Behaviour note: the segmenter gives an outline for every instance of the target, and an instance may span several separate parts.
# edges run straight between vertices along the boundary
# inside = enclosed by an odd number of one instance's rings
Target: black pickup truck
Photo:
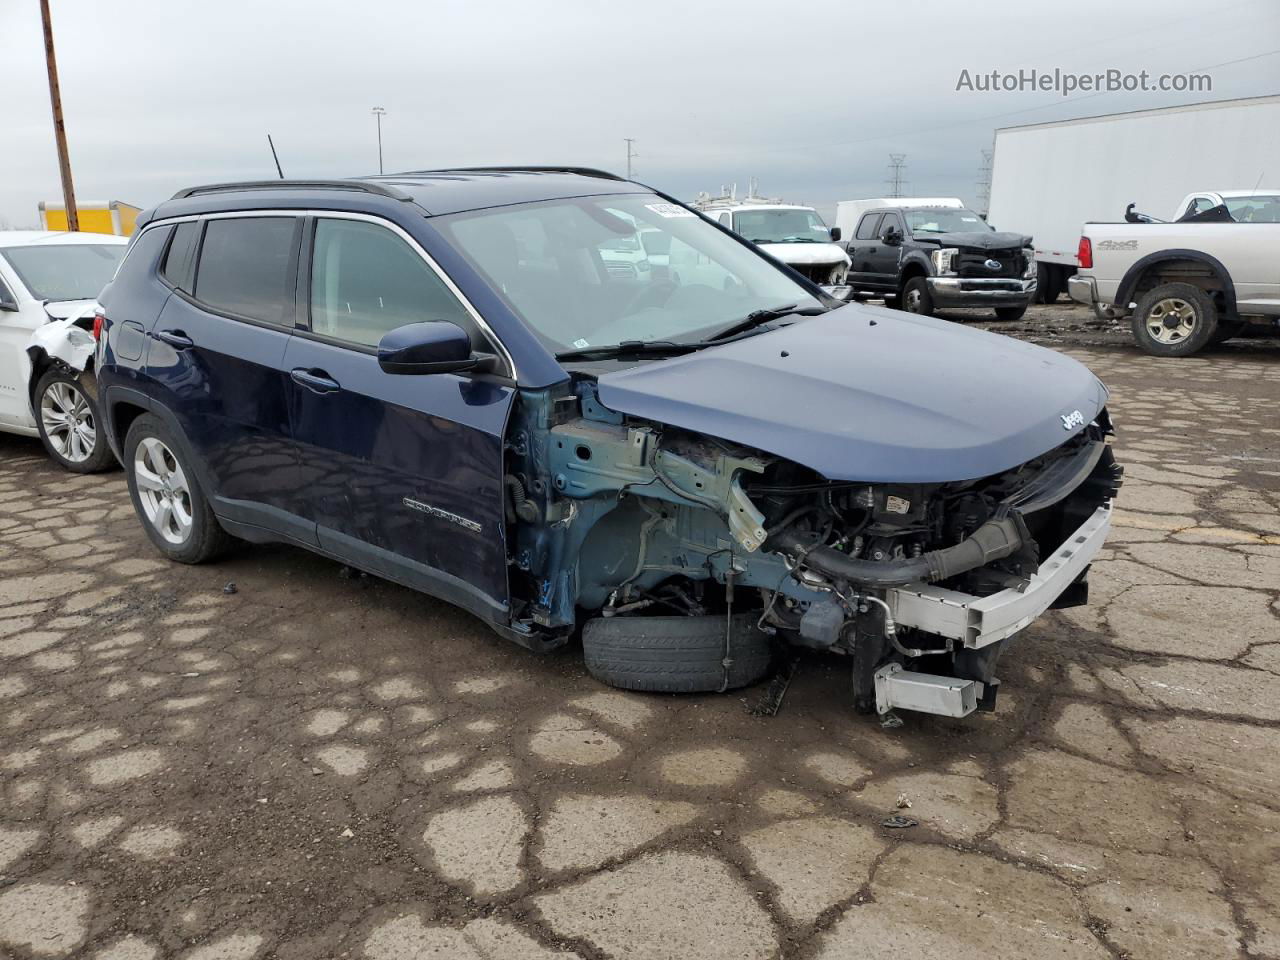
[[[858,297],[883,297],[887,305],[930,316],[936,309],[993,307],[999,320],[1018,320],[1035,297],[1037,282],[1031,236],[995,231],[978,214],[960,207],[924,206],[881,207],[864,213],[845,246],[852,262],[846,282]]]

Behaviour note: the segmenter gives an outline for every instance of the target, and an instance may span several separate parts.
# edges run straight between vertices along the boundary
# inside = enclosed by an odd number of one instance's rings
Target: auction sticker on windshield
[[[653,204],[645,204],[646,208],[659,215],[665,218],[684,217],[691,217],[695,216],[694,212],[672,203],[657,203]]]

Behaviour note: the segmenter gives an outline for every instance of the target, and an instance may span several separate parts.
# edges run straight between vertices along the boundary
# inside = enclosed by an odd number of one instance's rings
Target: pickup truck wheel
[[[610,686],[629,690],[680,693],[711,692],[742,687],[760,680],[768,673],[772,658],[771,638],[756,628],[757,614],[743,614],[732,617],[728,683],[725,687],[726,618],[722,616],[599,617],[588,621],[583,629],[582,640],[586,669],[597,679]]]
[[[1181,357],[1193,354],[1212,343],[1218,328],[1217,308],[1210,296],[1200,288],[1186,283],[1166,283],[1142,295],[1137,304],[1132,323],[1133,335],[1138,346],[1151,355],[1165,357]]]
[[[64,469],[77,473],[94,473],[103,471],[115,465],[116,461],[100,425],[97,406],[76,374],[55,365],[42,376],[36,386],[34,407],[40,438],[49,456]]]
[[[907,312],[927,316],[932,316],[934,312],[934,305],[925,277],[913,277],[904,287],[901,299],[901,308]]]
[[[198,564],[217,557],[233,540],[221,527],[196,479],[192,465],[184,459],[184,448],[164,422],[154,415],[146,414],[137,418],[129,428],[123,450],[128,487],[135,510],[149,538],[160,552],[170,560],[187,564]]]
[[[1016,321],[1022,318],[1028,309],[1028,305],[1023,305],[1016,307],[998,307],[994,309],[997,320],[1004,322]]]

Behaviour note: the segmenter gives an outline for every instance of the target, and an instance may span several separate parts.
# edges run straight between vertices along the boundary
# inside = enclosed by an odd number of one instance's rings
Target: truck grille
[[[959,277],[976,278],[1017,278],[1021,276],[1025,267],[1025,259],[1021,248],[975,252],[965,251],[960,252],[956,259],[956,270]],[[987,260],[993,260],[1001,265],[999,269],[990,269],[985,265]]]
[[[821,284],[829,283],[832,271],[835,267],[836,263],[825,263],[821,264],[790,264],[791,268],[798,272],[814,283]]]

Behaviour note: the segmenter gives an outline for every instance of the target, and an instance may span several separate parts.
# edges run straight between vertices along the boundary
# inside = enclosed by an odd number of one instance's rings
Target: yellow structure
[[[77,209],[80,232],[86,232],[128,236],[134,232],[137,217],[142,209],[120,201],[77,203]],[[65,204],[40,201],[39,206],[40,223],[43,229],[53,231],[64,231],[68,230]]]

